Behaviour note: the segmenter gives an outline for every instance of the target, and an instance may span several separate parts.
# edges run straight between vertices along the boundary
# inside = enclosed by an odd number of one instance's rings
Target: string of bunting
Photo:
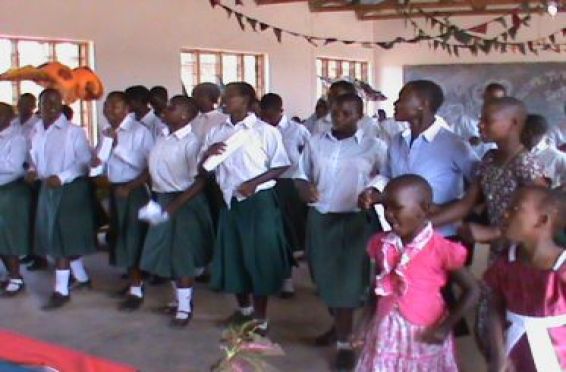
[[[332,37],[319,37],[296,32],[272,25],[246,15],[226,5],[222,4],[220,0],[209,0],[212,7],[219,7],[225,10],[228,17],[234,16],[240,27],[245,32],[247,23],[253,32],[271,30],[278,42],[282,42],[283,35],[289,35],[303,39],[315,47],[324,46],[334,43],[341,43],[347,45],[358,45],[365,48],[379,47],[383,49],[390,49],[399,44],[413,44],[423,42],[427,42],[430,48],[439,49],[458,56],[461,50],[467,50],[475,56],[481,52],[488,54],[495,50],[503,53],[509,51],[526,55],[528,53],[538,54],[542,50],[547,50],[559,53],[566,51],[566,42],[557,43],[557,37],[566,37],[566,27],[556,31],[548,35],[531,40],[521,41],[515,41],[519,29],[524,26],[528,26],[531,19],[531,11],[539,9],[524,9],[529,13],[523,17],[519,16],[517,9],[513,11],[508,15],[499,16],[481,24],[467,28],[458,27],[445,18],[441,20],[416,7],[407,8],[402,12],[406,25],[411,25],[415,33],[415,37],[398,37],[388,41],[371,41],[349,40]],[[437,34],[430,34],[411,17],[416,12],[425,18],[425,24],[433,30],[439,29]],[[497,23],[505,29],[496,35],[491,37],[486,36],[491,25]],[[243,5],[242,0],[234,0],[234,5]],[[509,27],[507,17],[511,17],[511,24]]]

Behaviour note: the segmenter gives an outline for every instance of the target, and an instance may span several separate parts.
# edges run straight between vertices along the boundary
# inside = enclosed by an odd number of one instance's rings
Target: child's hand
[[[441,324],[442,325],[430,327],[424,330],[424,331],[420,336],[420,340],[425,343],[432,344],[442,344],[450,333],[450,328],[445,326]]]
[[[366,210],[371,208],[375,204],[379,203],[380,199],[380,194],[378,190],[372,187],[370,187],[366,189],[358,196],[358,204],[359,208]]]
[[[38,176],[36,171],[28,171],[25,176],[24,178],[25,180],[28,184],[32,184],[37,180]]]
[[[256,182],[250,181],[246,181],[240,185],[237,191],[239,194],[246,198],[250,197],[250,196],[254,195],[257,186]]]
[[[299,190],[301,199],[307,204],[314,203],[318,201],[320,197],[320,195],[315,185],[309,183],[307,187],[301,187]]]
[[[102,164],[102,162],[98,157],[94,157],[91,161],[91,167],[95,168],[96,167],[97,167]]]
[[[226,148],[226,144],[222,142],[219,143],[216,143],[211,145],[205,152],[204,158],[206,159],[214,155],[218,155],[223,154]]]
[[[62,186],[62,183],[59,177],[55,175],[48,177],[47,181],[47,186],[51,188],[58,188]]]
[[[127,186],[118,186],[115,190],[115,195],[120,198],[128,198],[131,191],[129,187]]]

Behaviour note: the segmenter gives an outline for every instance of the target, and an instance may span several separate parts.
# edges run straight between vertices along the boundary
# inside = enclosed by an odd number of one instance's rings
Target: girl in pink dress
[[[511,201],[502,230],[506,237],[517,244],[511,247],[485,274],[485,281],[489,289],[488,316],[489,324],[489,351],[488,355],[490,371],[557,372],[566,371],[566,251],[554,243],[553,237],[558,230],[564,227],[566,219],[566,198],[563,194],[540,187],[527,187],[519,190]],[[510,324],[504,337],[506,321]]]
[[[463,246],[449,241],[433,231],[432,226],[428,220],[429,209],[432,202],[432,191],[430,186],[422,177],[415,175],[405,175],[391,181],[384,190],[384,205],[387,219],[392,227],[392,232],[376,234],[371,240],[368,248],[370,257],[374,260],[380,273],[376,278],[375,293],[378,297],[377,308],[366,334],[363,349],[356,368],[357,372],[377,371],[406,372],[431,371],[457,371],[453,338],[451,334],[452,327],[475,303],[479,296],[479,287],[469,272],[464,268],[467,252]],[[462,288],[462,294],[452,313],[448,313],[440,291],[449,276]]]

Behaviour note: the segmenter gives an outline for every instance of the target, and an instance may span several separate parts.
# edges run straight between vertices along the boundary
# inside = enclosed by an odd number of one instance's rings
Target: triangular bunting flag
[[[554,34],[550,34],[548,38],[551,44],[555,44],[556,42],[556,38]]]
[[[466,32],[462,30],[457,30],[454,34],[454,38],[459,42],[464,44],[468,44],[470,41],[472,37]]]
[[[305,40],[314,46],[314,47],[318,47],[318,43],[317,45],[316,43],[312,37],[305,36]]]
[[[505,18],[505,17],[502,16],[496,19],[496,21],[500,23],[503,26],[501,27],[507,28],[507,22]]]
[[[239,25],[243,32],[244,30],[245,32],[245,25],[243,21],[243,14],[242,14],[238,12],[233,13],[235,14],[237,20]]]
[[[257,20],[252,18],[246,17],[246,19],[251,28],[255,31],[257,31],[256,28],[258,22]]]
[[[455,56],[459,57],[459,48],[458,46],[454,46],[454,50],[453,51]]]
[[[516,11],[512,13],[512,21],[513,27],[518,28],[521,24],[522,23],[521,20]]]
[[[269,25],[262,22],[259,23],[260,29],[261,31],[265,31],[267,29],[271,27]]]
[[[355,43],[355,41],[351,40],[342,40],[341,42],[346,45],[350,45]]]
[[[243,2],[240,0],[235,0],[235,5],[243,5]]]
[[[227,7],[223,6],[222,6],[226,12],[229,19],[232,16],[233,10]]]
[[[220,4],[220,0],[210,0],[210,4],[212,7],[216,7],[215,6]]]
[[[273,31],[276,37],[278,42],[281,43],[282,39],[282,30],[279,28],[273,28]]]
[[[525,44],[521,43],[522,44],[518,44],[517,47],[520,53],[523,53],[521,54],[526,55],[526,49]]]
[[[477,33],[486,34],[487,32],[488,24],[486,23],[479,25],[469,29],[469,31]]]
[[[327,38],[329,39],[325,39],[324,44],[324,46],[328,45],[328,44],[336,42],[338,40],[335,38]]]

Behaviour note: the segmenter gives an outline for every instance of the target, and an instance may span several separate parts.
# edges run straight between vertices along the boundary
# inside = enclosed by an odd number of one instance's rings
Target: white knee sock
[[[69,295],[69,286],[70,270],[56,270],[55,292],[56,292],[62,295],[67,296]]]
[[[291,293],[295,291],[292,277],[291,277],[289,278],[288,278],[283,281],[282,290],[284,292],[286,292]]]
[[[140,286],[130,286],[129,290],[129,294],[132,296],[138,297],[139,298],[143,298],[143,290],[142,288],[143,284],[138,285]]]
[[[178,288],[176,291],[178,304],[176,318],[179,319],[185,319],[189,317],[188,313],[192,312],[191,303],[193,288]]]
[[[74,278],[78,281],[82,283],[87,282],[89,279],[88,274],[87,274],[83,265],[81,257],[77,259],[70,262],[70,267]]]

